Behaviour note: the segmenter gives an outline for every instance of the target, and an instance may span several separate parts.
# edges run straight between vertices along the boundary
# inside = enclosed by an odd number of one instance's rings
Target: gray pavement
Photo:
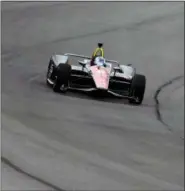
[[[172,107],[164,108],[167,113],[164,117],[175,129],[175,133],[170,131],[155,118],[155,103],[152,97],[159,86],[177,76],[184,75],[184,2],[117,2],[113,3],[91,2],[71,3],[33,2],[26,3],[2,2],[2,62],[1,66],[2,74],[2,155],[27,172],[63,189],[108,190],[184,190],[184,141],[179,138],[184,131],[184,124],[183,120],[184,110],[178,108],[184,98],[184,94],[182,86],[178,92],[171,94],[171,90],[167,91]],[[134,64],[140,73],[146,74],[147,80],[147,86],[145,98],[142,106],[131,106],[122,101],[113,99],[105,100],[97,100],[82,94],[69,93],[65,95],[55,94],[45,84],[45,74],[49,58],[54,53],[70,52],[89,55],[90,56],[98,41],[103,41],[105,45],[105,53],[107,58]],[[173,121],[172,116],[182,116],[177,119]]]
[[[31,178],[30,178],[26,176],[21,173],[18,172],[9,166],[9,165],[2,163],[1,166],[1,173],[2,175],[1,180],[3,183],[1,189],[2,190],[14,190],[20,191],[29,190],[33,190],[37,191],[39,190],[48,191],[52,189],[50,188],[49,188],[39,182],[36,181]]]

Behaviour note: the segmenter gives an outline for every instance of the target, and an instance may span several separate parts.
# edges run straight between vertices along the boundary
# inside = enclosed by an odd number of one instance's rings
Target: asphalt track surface
[[[2,60],[1,64],[2,94],[2,156],[23,171],[38,179],[45,181],[57,189],[114,190],[184,190],[184,142],[181,138],[184,132],[184,78],[184,2],[118,2],[112,3],[88,2],[74,3],[56,2],[41,3],[31,2],[27,3],[3,2],[1,6],[2,10]],[[110,98],[99,100],[83,94],[70,92],[65,95],[57,94],[47,87],[45,83],[45,76],[49,57],[54,53],[62,53],[69,52],[90,55],[95,47],[98,41],[104,42],[106,58],[120,61],[126,64],[132,62],[139,72],[145,74],[147,78],[147,86],[143,106],[132,106],[123,101]],[[157,108],[154,96],[161,85],[163,89],[156,94],[159,104]],[[178,76],[182,77],[164,87],[162,86]],[[168,125],[164,125],[159,119],[156,110]],[[2,189],[10,188],[2,181]],[[36,183],[30,183],[29,189],[34,188]],[[4,170],[2,176],[7,177]]]
[[[18,171],[13,168],[12,169],[10,165],[3,162],[1,165],[1,167],[2,177],[1,182],[3,182],[3,185],[2,190],[20,190],[18,191],[25,190],[48,190],[48,187],[45,185],[44,185],[38,181],[35,180],[27,176],[25,176],[25,174],[21,172],[16,172]]]

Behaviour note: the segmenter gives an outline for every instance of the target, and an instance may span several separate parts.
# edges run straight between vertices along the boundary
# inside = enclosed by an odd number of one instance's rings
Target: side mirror
[[[116,66],[117,67],[113,67],[113,68],[115,71],[119,71],[120,69],[120,67]]]
[[[118,66],[120,65],[113,67],[114,71],[114,75],[117,73],[115,72],[123,73],[122,69]]]
[[[86,64],[87,63],[85,63],[82,61],[78,61],[79,64],[84,68]]]

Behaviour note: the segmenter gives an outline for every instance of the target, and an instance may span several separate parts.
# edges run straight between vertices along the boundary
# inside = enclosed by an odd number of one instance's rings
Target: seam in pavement
[[[30,177],[30,178],[35,180],[41,183],[42,184],[43,184],[51,188],[51,190],[62,191],[66,191],[46,181],[35,176],[30,174],[27,172],[26,172],[14,164],[9,160],[6,158],[2,156],[1,157],[1,162],[2,162],[12,168],[18,172],[27,176]]]

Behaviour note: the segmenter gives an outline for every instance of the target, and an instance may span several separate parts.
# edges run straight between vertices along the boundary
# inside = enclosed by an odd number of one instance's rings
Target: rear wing
[[[74,57],[87,59],[91,60],[91,57],[86,56],[82,55],[74,54],[70,53],[66,53],[64,55],[66,56],[70,56]],[[120,63],[118,61],[105,59],[107,63],[108,62],[118,64]]]

